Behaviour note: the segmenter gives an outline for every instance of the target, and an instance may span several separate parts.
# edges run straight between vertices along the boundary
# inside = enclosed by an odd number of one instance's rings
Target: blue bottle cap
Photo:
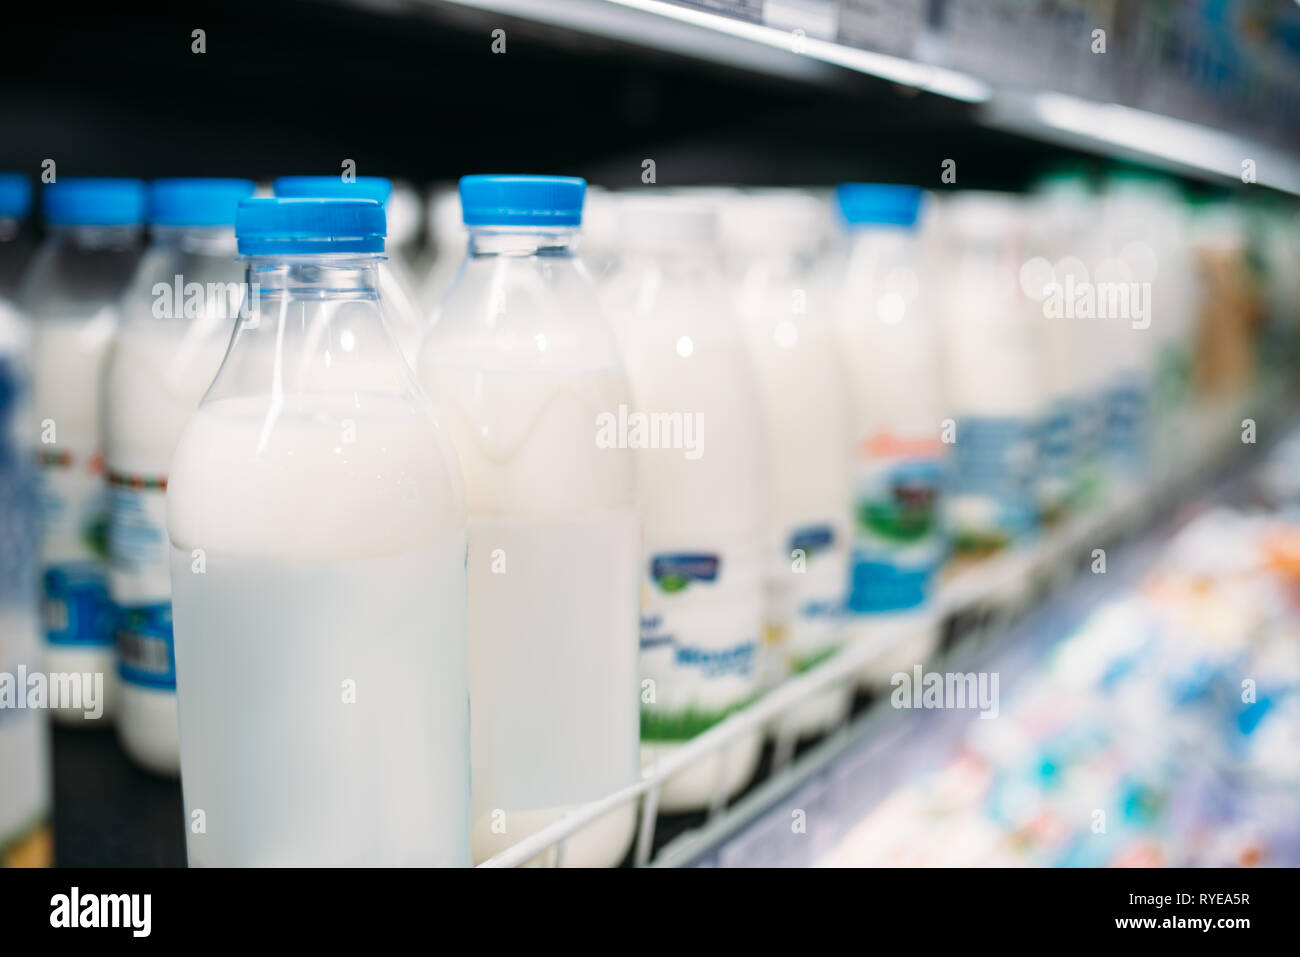
[[[270,256],[281,255],[352,253],[383,253],[386,229],[383,205],[371,199],[293,198],[247,198],[239,203],[235,226],[240,255]]]
[[[888,184],[858,183],[845,183],[836,187],[835,194],[837,205],[844,220],[851,225],[877,224],[911,226],[916,222],[923,193],[919,187]]]
[[[200,227],[233,226],[240,201],[253,195],[256,186],[251,180],[218,178],[170,178],[153,181],[149,188],[150,210],[150,223],[157,226]]]
[[[32,197],[32,189],[31,180],[25,175],[18,173],[0,173],[0,217],[18,219],[24,218],[31,209]]]
[[[348,183],[339,176],[287,176],[274,179],[272,187],[277,197],[315,198],[361,198],[374,200],[382,204],[386,204],[393,190],[392,181],[386,178],[369,176],[357,177]]]
[[[121,178],[67,178],[45,185],[42,190],[45,221],[52,225],[97,226],[116,226],[139,225],[144,221],[147,203],[146,186],[142,180]]]
[[[575,227],[580,225],[586,185],[585,180],[577,177],[526,175],[481,175],[463,176],[459,183],[463,222],[468,226],[534,226]]]

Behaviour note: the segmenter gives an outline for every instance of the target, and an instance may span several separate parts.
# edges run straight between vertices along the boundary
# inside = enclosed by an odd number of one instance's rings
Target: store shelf
[[[1261,86],[1282,94],[1279,101],[1295,101],[1300,90],[1300,69],[1284,58],[1235,51],[1229,67],[1212,64],[1226,74],[1221,95],[1192,86],[1181,74],[1145,76],[1144,67],[1158,68],[1165,47],[1194,42],[1161,22],[1142,30],[1161,16],[1135,4],[1058,4],[1054,17],[1016,14],[959,3],[912,0],[880,5],[870,13],[848,0],[817,0],[673,2],[642,0],[422,0],[432,8],[456,7],[528,20],[672,54],[797,81],[832,83],[847,70],[976,106],[974,123],[1043,142],[1141,162],[1198,178],[1242,182],[1243,162],[1253,161],[1254,183],[1300,196],[1300,155],[1291,116],[1284,111],[1268,116],[1266,127],[1278,133],[1276,141],[1260,138],[1243,115],[1257,106]],[[1089,53],[1088,42],[1094,27],[1107,30],[1116,46],[1104,57]],[[1013,47],[1030,66],[1027,73],[1000,73]],[[1194,54],[1208,59],[1225,36],[1202,40],[1212,51]],[[1172,105],[1181,115],[1168,114],[1143,105],[1149,102]],[[951,30],[945,37],[934,26],[946,17]]]
[[[855,783],[839,785],[854,794],[869,793],[877,785],[858,780],[856,769],[872,764],[877,749],[887,746],[890,709],[878,701],[840,726],[818,745],[795,757],[793,740],[775,741],[770,775],[728,807],[720,784],[704,823],[657,844],[658,794],[666,781],[690,766],[725,755],[733,746],[825,690],[853,685],[861,669],[893,660],[906,636],[899,631],[873,643],[850,643],[835,657],[766,694],[754,704],[717,725],[644,770],[639,782],[573,811],[480,865],[505,868],[533,862],[562,865],[566,838],[615,809],[632,802],[640,803],[640,824],[633,856],[634,865],[675,866],[691,864],[766,814],[775,799],[803,787],[825,787],[824,777],[849,774]],[[1093,548],[1108,547],[1151,527],[1179,503],[1210,486],[1223,469],[1251,449],[1240,442],[1241,420],[1248,415],[1262,420],[1260,409],[1280,409],[1278,397],[1259,394],[1246,399],[1208,404],[1197,412],[1199,442],[1161,475],[1113,495],[1103,507],[1078,516],[1023,545],[979,563],[944,582],[929,616],[934,628],[974,610],[957,642],[959,655],[983,654],[984,646],[1006,635],[1009,624],[1022,616],[1033,601],[1055,595],[1091,560]],[[755,865],[742,849],[738,862]],[[754,847],[781,847],[761,840]],[[868,777],[875,782],[878,765]]]

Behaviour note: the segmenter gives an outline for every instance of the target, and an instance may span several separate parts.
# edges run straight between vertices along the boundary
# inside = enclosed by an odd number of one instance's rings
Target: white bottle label
[[[165,690],[175,690],[175,663],[170,598],[170,549],[166,529],[166,477],[133,475],[110,467],[108,475],[109,495],[109,591],[117,610],[115,636],[119,654],[119,672],[125,682]]]
[[[782,537],[784,549],[779,566],[775,566],[766,584],[767,614],[764,639],[765,673],[769,684],[803,672],[831,656],[839,649],[847,576],[846,530],[833,522],[803,524],[789,529]]]
[[[102,456],[92,444],[60,443],[37,452],[41,470],[40,497],[44,596],[43,611],[47,642],[58,645],[111,647],[113,610],[106,591],[105,568],[106,508]]]
[[[683,741],[695,736],[751,702],[760,689],[760,642],[762,611],[761,565],[754,547],[733,545],[712,549],[648,547],[642,601],[641,656],[642,697],[641,732],[642,741]]]

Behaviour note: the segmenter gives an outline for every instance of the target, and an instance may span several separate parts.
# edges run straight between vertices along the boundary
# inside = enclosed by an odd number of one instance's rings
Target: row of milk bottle
[[[617,199],[595,286],[576,254],[585,184],[569,178],[484,176],[463,179],[459,198],[467,255],[450,278],[442,255],[429,284],[446,289],[428,332],[411,276],[384,253],[386,182],[298,176],[275,182],[278,199],[254,199],[247,181],[124,181],[69,181],[44,188],[52,237],[28,280],[43,471],[44,561],[50,668],[121,675],[114,693],[124,745],[140,763],[164,772],[177,766],[175,685],[181,686],[182,765],[192,863],[455,863],[484,859],[575,807],[633,782],[639,768],[747,705],[766,686],[826,659],[848,637],[878,642],[903,634],[898,661],[921,661],[934,634],[924,610],[947,547],[942,496],[960,534],[1014,537],[1029,525],[1036,391],[1034,341],[1015,293],[1016,221],[1006,197],[966,196],[945,215],[956,279],[937,289],[919,189],[855,183],[835,195],[850,241],[827,266],[823,205],[806,195],[774,191],[724,205],[694,196],[641,194]],[[663,788],[662,810],[693,810],[740,790],[754,772],[761,744],[758,730],[713,760],[693,764]],[[629,803],[568,840],[566,863],[613,864],[627,852],[636,820]],[[826,730],[848,707],[841,691],[806,703],[781,723],[786,735]],[[137,268],[136,242],[147,206],[154,239]],[[720,261],[720,230],[736,263]],[[108,575],[94,559],[107,543]]]

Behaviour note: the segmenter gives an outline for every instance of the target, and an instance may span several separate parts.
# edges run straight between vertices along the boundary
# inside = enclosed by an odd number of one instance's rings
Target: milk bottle
[[[843,613],[848,570],[850,517],[848,396],[834,335],[830,298],[811,272],[821,236],[822,205],[808,195],[791,191],[752,194],[725,207],[722,217],[724,239],[741,269],[736,295],[737,313],[756,372],[767,439],[768,555],[765,571],[765,671],[769,684],[800,673],[838,652],[843,637]],[[826,732],[847,710],[851,688],[828,692],[791,713],[780,727],[798,736]]]
[[[117,683],[113,630],[113,610],[105,587],[107,503],[101,444],[103,374],[105,359],[117,327],[117,301],[137,263],[146,203],[145,184],[133,179],[63,179],[42,187],[46,223],[51,228],[24,281],[19,298],[33,325],[34,415],[39,466],[46,665],[49,672],[86,674],[90,696],[98,684],[102,700],[54,710],[54,719],[77,726],[96,726],[86,715],[113,716]]]
[[[291,176],[277,178],[273,183],[274,194],[279,197],[356,198],[373,199],[385,207],[390,235],[387,242],[388,257],[379,264],[380,293],[385,303],[384,319],[389,323],[407,361],[414,366],[425,326],[425,319],[416,294],[416,285],[404,247],[409,248],[418,234],[418,205],[413,211],[410,196],[405,193],[396,195],[392,181],[381,177],[358,176],[346,181],[339,176]],[[394,226],[401,230],[394,235]]]
[[[637,605],[640,536],[632,452],[602,440],[601,425],[630,404],[625,374],[576,248],[585,183],[569,176],[466,176],[459,184],[469,251],[421,353],[420,374],[459,453],[469,510],[469,582],[473,784],[473,856],[480,862],[579,806],[637,780]],[[567,839],[562,863],[577,866],[610,866],[622,861],[631,843],[636,807],[629,803]]]
[[[721,274],[717,251],[717,213],[680,196],[622,200],[619,207],[620,267],[602,290],[628,365],[633,397],[627,428],[627,445],[636,448],[645,539],[642,562],[641,649],[643,761],[651,763],[750,703],[761,691],[760,651],[765,561],[765,474],[768,461],[763,441],[761,393]],[[659,807],[669,812],[694,810],[738,792],[754,774],[762,738],[757,731],[665,782]]]
[[[384,210],[371,200],[255,198],[241,201],[235,226],[250,296],[217,376],[181,435],[170,470],[167,500],[181,751],[189,860],[192,865],[459,865],[468,864],[468,734],[464,496],[454,458],[384,319],[378,264],[383,254]]]
[[[22,175],[0,173],[0,673],[12,680],[13,697],[0,703],[0,866],[46,866],[52,863],[49,817],[51,806],[47,716],[44,710],[28,707],[27,682],[19,677],[41,671],[37,567],[36,471],[31,413],[30,333],[16,306],[12,281],[28,258],[22,223],[31,209],[31,181]]]
[[[238,202],[254,193],[251,180],[167,179],[150,183],[151,242],[123,299],[121,325],[107,361],[104,424],[105,461],[109,491],[109,593],[117,609],[116,637],[121,692],[117,726],[124,749],[137,763],[158,774],[178,775],[179,760],[165,501],[169,466],[181,431],[221,364],[244,296],[243,269],[236,258],[234,223]]]
[[[945,354],[955,418],[952,484],[946,509],[958,549],[982,554],[1002,548],[1035,531],[1038,516],[1033,487],[1037,452],[1037,425],[1041,409],[1034,331],[1031,316],[1020,287],[1020,268],[1024,261],[1023,218],[1015,196],[968,190],[950,197],[943,212],[948,280],[945,284],[943,314]]]
[[[878,645],[893,641],[895,650],[862,671],[861,679],[872,684],[925,659],[939,636],[928,612],[935,576],[949,549],[940,513],[947,463],[944,421],[949,414],[939,347],[939,326],[933,292],[927,285],[926,250],[917,224],[923,199],[919,188],[898,185],[857,183],[838,186],[834,197],[848,234],[836,296],[836,333],[848,371],[852,409],[853,540],[848,602],[854,639]]]

